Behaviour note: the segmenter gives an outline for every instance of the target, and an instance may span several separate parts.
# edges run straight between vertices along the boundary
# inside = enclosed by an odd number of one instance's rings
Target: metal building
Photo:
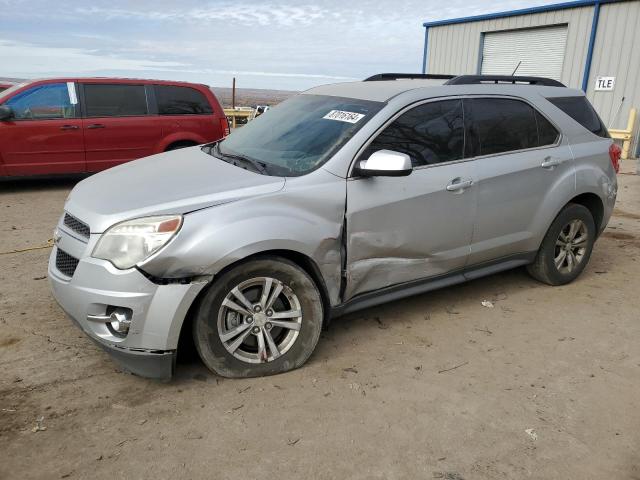
[[[631,109],[640,109],[640,0],[580,0],[526,9],[423,23],[425,30],[423,73],[444,74],[511,74],[545,76],[556,79],[571,87],[583,89],[605,123],[617,139],[621,138],[628,125]],[[636,121],[632,131],[633,143],[628,156],[639,156],[640,148],[638,137],[640,122]]]

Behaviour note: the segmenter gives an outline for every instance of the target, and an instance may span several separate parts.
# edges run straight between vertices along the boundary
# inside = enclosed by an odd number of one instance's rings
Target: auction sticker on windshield
[[[366,115],[358,113],[353,112],[336,110],[332,110],[322,118],[352,123],[356,123]]]

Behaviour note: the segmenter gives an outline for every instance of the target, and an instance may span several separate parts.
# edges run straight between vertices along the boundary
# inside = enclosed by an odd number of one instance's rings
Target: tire
[[[165,152],[172,151],[184,148],[192,147],[197,145],[197,143],[192,142],[188,141],[185,141],[181,142],[177,142],[170,145],[166,148]]]
[[[213,283],[202,299],[194,320],[193,335],[196,348],[204,364],[211,370],[221,376],[231,378],[240,378],[272,375],[295,369],[303,365],[312,354],[320,337],[323,321],[323,305],[320,293],[313,279],[302,269],[292,262],[278,257],[266,257],[241,264],[225,273]],[[267,299],[263,293],[268,281],[269,283]],[[234,292],[240,292],[245,302]],[[247,306],[255,308],[251,312]],[[277,297],[270,302],[272,296]],[[260,307],[259,313],[255,307]]]
[[[596,229],[593,217],[587,208],[578,204],[568,204],[558,215],[549,228],[543,240],[534,262],[526,267],[532,277],[544,283],[555,286],[570,283],[580,275],[586,266],[590,258],[596,237]],[[572,225],[576,232],[572,230]],[[569,237],[573,234],[573,239]]]

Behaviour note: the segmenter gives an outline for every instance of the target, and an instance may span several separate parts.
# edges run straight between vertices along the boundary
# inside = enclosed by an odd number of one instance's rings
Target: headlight
[[[117,224],[108,229],[101,237],[93,251],[92,257],[111,261],[118,269],[127,269],[132,267],[148,258],[168,243],[179,230],[182,224],[182,216],[178,215],[145,217],[127,221]]]

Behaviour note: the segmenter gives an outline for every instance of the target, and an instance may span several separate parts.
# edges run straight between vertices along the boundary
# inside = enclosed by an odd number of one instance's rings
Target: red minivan
[[[215,141],[230,133],[223,109],[210,89],[206,85],[166,81],[106,78],[60,78],[32,81],[16,85],[0,93],[0,176],[19,176],[95,172],[135,159],[169,150]]]

